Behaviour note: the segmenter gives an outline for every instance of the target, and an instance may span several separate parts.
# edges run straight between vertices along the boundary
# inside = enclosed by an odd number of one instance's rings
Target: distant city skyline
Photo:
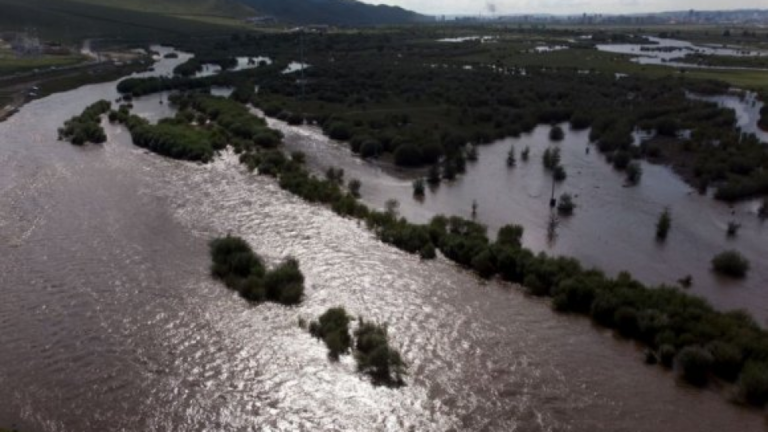
[[[767,9],[768,3],[764,0],[734,0],[730,1],[716,0],[680,0],[676,1],[652,0],[492,0],[360,0],[367,3],[400,6],[423,14],[434,15],[497,15],[526,14],[578,14],[582,13],[599,14],[627,14],[687,10],[691,9],[700,10]]]

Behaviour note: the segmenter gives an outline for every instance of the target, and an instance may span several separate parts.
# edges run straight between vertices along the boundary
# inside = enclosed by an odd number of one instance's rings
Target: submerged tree
[[[530,153],[530,147],[527,146],[522,152],[521,155],[522,160],[526,163],[529,159]]]
[[[507,156],[507,166],[511,168],[515,166],[516,164],[515,150],[513,145],[510,149]]]
[[[380,384],[392,386],[400,386],[404,383],[403,378],[406,374],[406,365],[401,356],[399,351],[390,346],[387,326],[364,321],[361,317],[359,327],[354,332],[356,340],[356,350],[355,357],[360,371],[367,374],[373,378],[375,384]]]
[[[730,277],[740,279],[745,278],[750,268],[750,263],[745,257],[738,252],[733,250],[718,254],[712,261],[712,265],[715,272]]]
[[[563,193],[558,202],[557,209],[559,214],[563,216],[571,216],[574,212],[576,206],[571,195],[567,193]]]
[[[565,138],[565,134],[563,130],[560,126],[554,126],[550,131],[549,136],[550,140],[555,141],[561,141]]]
[[[666,240],[668,234],[671,227],[671,214],[669,208],[665,208],[665,209],[659,217],[656,226],[656,236],[657,240],[662,241]]]
[[[642,167],[639,163],[635,162],[630,162],[626,167],[626,175],[627,183],[633,186],[639,184],[643,174]]]
[[[423,178],[419,178],[413,182],[413,193],[415,197],[419,198],[423,198],[425,194],[425,182]]]
[[[324,341],[329,350],[329,355],[332,360],[338,360],[341,355],[348,353],[352,346],[352,339],[349,328],[349,324],[352,319],[347,313],[344,308],[339,307],[329,309],[316,321],[311,322],[309,328],[310,333],[317,338]]]
[[[357,179],[351,179],[348,186],[349,190],[353,197],[358,198],[362,197],[360,192],[362,185],[361,181]]]

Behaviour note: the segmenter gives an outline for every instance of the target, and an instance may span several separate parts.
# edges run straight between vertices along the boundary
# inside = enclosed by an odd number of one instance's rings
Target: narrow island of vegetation
[[[349,325],[353,318],[342,308],[338,307],[329,309],[316,321],[310,323],[309,330],[312,335],[324,341],[329,350],[329,355],[332,360],[338,361],[339,357],[352,351],[356,360],[359,371],[370,376],[374,384],[395,387],[403,386],[407,367],[399,351],[390,346],[387,325],[381,325],[366,321],[359,317],[359,324],[352,335]]]
[[[101,144],[106,142],[107,138],[104,130],[100,124],[101,116],[109,111],[111,107],[110,101],[102,100],[88,106],[79,116],[73,117],[65,122],[58,132],[59,138],[70,142],[75,145],[81,146],[87,143]]]
[[[236,291],[244,298],[252,302],[259,303],[269,301],[287,305],[295,305],[300,303],[303,297],[304,289],[304,277],[300,270],[298,262],[294,259],[289,258],[271,270],[267,270],[261,258],[254,253],[246,241],[237,237],[228,236],[213,240],[210,244],[210,252],[213,263],[211,269],[212,275],[223,282],[227,287]]]

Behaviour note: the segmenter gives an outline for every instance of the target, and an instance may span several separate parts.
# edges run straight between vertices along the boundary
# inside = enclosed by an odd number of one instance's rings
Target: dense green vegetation
[[[137,116],[129,114],[124,110],[110,113],[110,119],[124,123],[130,131],[135,144],[162,155],[178,159],[207,162],[211,160],[216,151],[223,149],[227,145],[231,145],[239,151],[250,150],[256,147],[271,148],[278,146],[282,138],[280,133],[268,128],[263,120],[251,114],[243,105],[232,100],[200,93],[173,95],[169,99],[179,110],[174,118],[161,120],[156,126]]]
[[[558,213],[563,216],[569,216],[573,215],[576,205],[571,194],[563,193],[558,201],[557,206]]]
[[[228,236],[210,241],[210,251],[213,263],[211,268],[212,276],[224,282],[226,286],[238,292],[244,298],[253,302],[271,301],[286,305],[294,305],[300,303],[303,297],[304,289],[304,277],[299,268],[299,264],[295,259],[289,258],[273,269],[268,271],[260,257],[254,253],[248,244],[242,238]]]
[[[355,357],[360,371],[372,377],[374,383],[391,386],[404,386],[403,378],[406,373],[406,365],[397,349],[390,347],[388,333],[386,325],[379,325],[371,322],[367,322],[360,318],[360,323],[354,333],[356,341],[355,346],[356,350]]]
[[[333,360],[337,361],[340,356],[349,352],[353,343],[349,328],[349,324],[352,319],[342,307],[328,309],[317,321],[311,322],[309,328],[310,333],[317,338],[323,340],[329,350],[329,355]]]
[[[88,106],[81,114],[70,119],[65,122],[63,127],[58,130],[59,139],[63,139],[68,141],[75,145],[81,146],[87,143],[101,144],[105,142],[107,138],[104,130],[100,124],[100,120],[101,116],[110,110],[111,104],[109,101],[102,100]]]
[[[349,324],[353,320],[343,307],[330,308],[316,321],[311,322],[309,326],[310,333],[317,338],[323,340],[329,350],[329,355],[333,361],[337,361],[341,355],[346,354],[354,348],[354,354],[359,371],[370,376],[376,385],[399,386],[404,385],[403,377],[406,373],[406,365],[398,351],[390,346],[388,334],[386,325],[380,325],[369,322],[360,317],[358,327],[354,332],[354,339],[351,334]]]
[[[712,261],[712,267],[717,273],[734,278],[745,278],[750,268],[750,262],[737,251],[727,251],[717,255]]]

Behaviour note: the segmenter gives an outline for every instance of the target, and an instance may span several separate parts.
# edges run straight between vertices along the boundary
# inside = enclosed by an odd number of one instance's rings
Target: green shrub
[[[657,240],[662,241],[666,240],[668,234],[671,227],[671,213],[667,207],[660,216],[656,226],[656,236]]]
[[[386,326],[378,325],[360,319],[360,326],[355,330],[356,346],[356,352],[355,356],[358,366],[358,370],[371,376],[376,384],[380,384],[392,386],[400,386],[404,383],[403,378],[406,372],[406,366],[398,350],[392,348],[389,344],[388,332]]]
[[[735,381],[739,374],[744,360],[742,351],[731,343],[720,341],[715,341],[706,346],[713,358],[712,371],[718,377],[727,381],[731,382]]]
[[[272,301],[287,305],[297,304],[302,300],[304,289],[304,277],[299,268],[298,262],[293,259],[288,259],[271,271],[267,272],[260,257],[254,253],[245,240],[237,237],[228,236],[223,238],[215,239],[210,242],[210,252],[213,264],[211,270],[214,277],[224,282],[226,286],[239,292],[243,298],[255,302]]]
[[[303,296],[304,286],[304,277],[300,270],[298,261],[292,258],[289,258],[272,270],[266,273],[264,279],[264,286],[266,290],[267,299],[273,301],[286,305],[291,305],[298,304]]]
[[[338,307],[329,309],[317,320],[310,323],[309,331],[315,337],[324,341],[329,350],[329,356],[334,360],[338,360],[341,355],[348,353],[352,346],[352,338],[350,334],[349,325],[351,318],[346,312],[344,308]]]
[[[679,353],[676,358],[677,363],[683,378],[688,382],[696,386],[704,386],[708,382],[709,372],[714,362],[712,354],[708,351],[702,348],[693,346],[689,346],[682,349]]]
[[[768,364],[751,361],[746,363],[737,383],[740,394],[747,402],[756,406],[764,406],[768,401]]]
[[[737,251],[727,251],[717,255],[712,261],[713,270],[718,273],[730,277],[740,279],[746,277],[746,276],[750,268],[750,262]]]
[[[565,134],[563,130],[560,126],[555,126],[550,129],[549,137],[551,141],[561,141],[565,138]]]

